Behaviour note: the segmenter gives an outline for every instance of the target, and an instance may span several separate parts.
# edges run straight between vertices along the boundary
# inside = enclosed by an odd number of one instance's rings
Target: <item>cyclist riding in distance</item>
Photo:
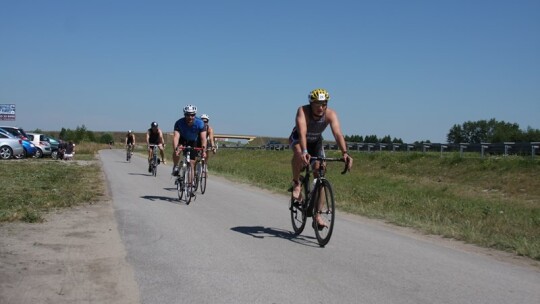
[[[197,107],[193,105],[186,105],[183,109],[184,117],[176,121],[174,127],[173,152],[173,160],[174,164],[173,169],[173,175],[177,176],[179,171],[178,164],[180,159],[178,147],[189,146],[202,148],[202,157],[206,158],[207,134],[204,123],[201,119],[196,117]],[[194,166],[197,155],[197,151],[191,150],[190,158],[191,162],[192,172],[194,172]],[[197,142],[198,138],[202,139],[199,146]]]
[[[327,91],[323,89],[315,89],[308,95],[309,104],[298,108],[296,116],[296,124],[289,138],[289,142],[294,154],[292,159],[293,191],[293,199],[300,200],[301,193],[301,185],[299,177],[303,167],[309,165],[311,156],[320,157],[324,157],[323,142],[322,134],[328,125],[330,125],[333,135],[349,169],[352,167],[353,160],[349,155],[347,151],[347,146],[342,132],[337,114],[334,110],[328,108],[327,104],[330,97]],[[316,171],[320,165],[320,162],[317,161],[313,164]],[[315,218],[318,222],[321,219]]]
[[[201,114],[201,119],[204,123],[204,127],[207,133],[207,140],[208,148],[212,150],[213,154],[215,154],[217,149],[214,140],[214,132],[213,128],[209,125],[209,115],[205,114]],[[201,137],[199,137],[198,142],[198,146],[201,146]],[[209,155],[207,155],[206,160],[208,162]]]
[[[148,146],[148,154],[149,172],[151,172],[151,165],[150,165],[152,157],[152,150],[151,145],[157,145],[160,151],[161,161],[161,163],[165,164],[164,151],[164,141],[163,134],[161,130],[158,126],[158,122],[152,122],[151,124],[151,128],[147,130],[146,137],[146,142]]]
[[[127,134],[126,133],[125,145],[126,143],[126,148],[130,148],[131,153],[133,154],[133,148],[135,145],[135,136],[132,131],[133,130],[129,130]]]

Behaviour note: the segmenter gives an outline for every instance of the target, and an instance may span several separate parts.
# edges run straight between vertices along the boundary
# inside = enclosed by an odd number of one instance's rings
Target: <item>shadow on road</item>
[[[285,239],[297,243],[315,247],[319,247],[317,242],[313,240],[316,238],[299,235],[296,235],[290,231],[279,229],[267,227],[259,226],[239,226],[231,228],[231,230],[245,234],[251,236],[255,238],[262,239],[266,237],[271,237]]]
[[[148,195],[144,196],[141,196],[141,198],[152,201],[164,201],[177,204],[181,204],[180,203],[177,198],[174,198],[162,196],[157,196]]]
[[[127,174],[132,175],[147,176],[152,176],[152,174],[150,173],[129,173]]]

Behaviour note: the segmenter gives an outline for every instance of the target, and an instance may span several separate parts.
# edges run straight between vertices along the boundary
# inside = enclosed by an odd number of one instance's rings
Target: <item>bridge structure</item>
[[[249,135],[227,134],[214,134],[215,141],[216,140],[221,141],[236,140],[241,139],[246,140],[249,142],[250,142],[259,136]],[[170,133],[165,133],[167,134],[171,137],[174,135],[171,131]]]
[[[236,135],[230,134],[215,134],[214,137],[217,140],[227,141],[230,139],[243,139],[248,141],[249,142],[250,142],[256,138],[257,138],[257,136],[249,135],[240,135],[234,134]]]

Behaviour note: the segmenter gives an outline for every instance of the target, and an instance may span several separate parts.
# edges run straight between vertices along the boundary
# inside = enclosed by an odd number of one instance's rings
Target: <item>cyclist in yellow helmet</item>
[[[319,157],[324,157],[323,142],[322,134],[329,124],[336,142],[344,157],[349,169],[352,167],[353,159],[348,155],[346,142],[342,133],[338,117],[335,111],[329,108],[327,104],[330,97],[327,91],[319,88],[311,91],[308,97],[309,103],[298,108],[296,116],[295,126],[289,138],[290,147],[293,151],[292,165],[293,187],[293,198],[299,200],[301,195],[301,185],[299,179],[300,173],[303,167],[309,165],[311,156]],[[313,166],[317,169],[320,164],[316,161]],[[317,222],[321,219],[316,218]]]

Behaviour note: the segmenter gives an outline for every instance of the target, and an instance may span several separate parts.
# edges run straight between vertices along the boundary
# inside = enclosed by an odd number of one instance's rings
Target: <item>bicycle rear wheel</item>
[[[157,153],[157,146],[155,146],[153,147],[152,164],[151,172],[154,177],[158,176],[157,175],[158,158]]]
[[[194,187],[193,192],[195,192],[198,190],[200,177],[201,176],[202,166],[200,161],[198,161],[195,166]]]
[[[190,182],[191,172],[192,170],[190,165],[188,164],[187,168],[186,168],[184,177],[185,185],[185,192],[186,198],[185,196],[186,201],[186,205],[187,203],[189,205],[193,196],[194,196],[193,191],[193,181]]]
[[[206,162],[203,162],[200,178],[200,181],[201,193],[204,194],[206,190],[207,178],[207,166]]]
[[[301,234],[305,227],[305,226],[307,219],[306,213],[300,202],[298,202],[291,197],[290,206],[290,210],[292,226],[294,231],[295,235],[297,235]]]
[[[329,242],[333,231],[335,215],[335,205],[332,187],[329,181],[323,178],[315,187],[313,194],[314,198],[313,226],[319,244],[322,248]],[[320,216],[325,225],[319,225],[316,220],[316,216]]]

